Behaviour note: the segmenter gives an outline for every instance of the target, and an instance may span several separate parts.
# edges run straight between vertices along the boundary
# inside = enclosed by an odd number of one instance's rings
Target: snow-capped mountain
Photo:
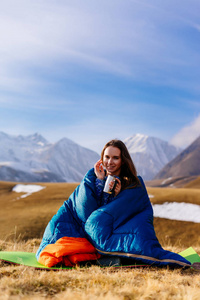
[[[180,153],[181,149],[169,144],[169,143],[158,138],[148,136],[140,134],[136,134],[124,140],[124,141],[129,151],[137,170],[137,173],[142,176],[144,180],[150,180],[154,178],[154,177],[163,167],[165,165]]]
[[[44,161],[47,168],[52,172],[61,176],[66,181],[80,181],[88,170],[94,166],[94,164],[100,157],[96,152],[80,146],[67,138],[64,138],[54,144],[41,154],[42,161]]]
[[[45,181],[58,182],[66,181],[71,182],[76,182],[80,181],[88,170],[93,167],[94,163],[99,159],[99,155],[95,152],[81,146],[66,138],[64,138],[56,143],[49,143],[45,138],[38,134],[26,136],[13,136],[0,132],[0,180],[14,181],[33,182]]]
[[[0,180],[12,181],[33,182],[79,182],[88,170],[93,167],[94,163],[101,157],[95,152],[89,149],[82,147],[69,139],[64,138],[55,143],[50,143],[43,137],[39,134],[35,134],[27,136],[13,136],[0,132]],[[181,150],[158,138],[150,137],[140,134],[136,134],[124,140],[127,147],[136,166],[138,174],[142,176],[144,180],[150,180],[170,161],[179,154]]]

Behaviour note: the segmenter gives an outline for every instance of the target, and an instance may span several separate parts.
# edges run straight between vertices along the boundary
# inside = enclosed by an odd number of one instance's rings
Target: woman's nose
[[[110,158],[108,162],[110,165],[112,162],[112,158]]]

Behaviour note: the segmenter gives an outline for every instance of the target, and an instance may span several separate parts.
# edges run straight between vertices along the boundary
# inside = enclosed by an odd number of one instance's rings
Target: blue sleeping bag
[[[175,266],[189,266],[192,264],[181,256],[175,253],[163,249],[158,240],[155,233],[153,223],[153,211],[145,186],[141,177],[138,177],[140,181],[141,185],[135,188],[130,189],[126,189],[119,193],[111,202],[106,205],[99,207],[96,195],[95,184],[96,176],[92,168],[85,176],[81,183],[64,203],[49,223],[44,233],[43,239],[36,255],[38,260],[41,253],[48,244],[53,244],[58,240],[64,237],[87,238],[100,254],[131,258],[135,261],[142,261],[147,264],[152,264],[158,266],[168,265]]]

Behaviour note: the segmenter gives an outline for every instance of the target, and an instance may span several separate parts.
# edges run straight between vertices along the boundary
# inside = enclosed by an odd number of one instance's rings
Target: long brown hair
[[[136,168],[133,162],[126,146],[122,141],[117,139],[113,139],[107,143],[106,144],[103,149],[101,153],[101,159],[103,162],[104,153],[106,148],[110,146],[118,148],[121,152],[121,156],[122,162],[120,176],[122,186],[122,190],[126,188],[132,188],[138,186],[140,183],[139,178],[138,180]]]

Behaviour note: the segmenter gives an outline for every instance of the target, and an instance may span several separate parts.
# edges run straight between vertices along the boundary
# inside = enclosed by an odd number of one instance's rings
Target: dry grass
[[[170,245],[186,247],[192,246],[197,248],[200,244],[200,236],[196,233],[200,232],[200,223],[187,222],[157,218],[154,218],[154,225],[157,236],[161,244],[165,246]],[[200,205],[200,189],[197,189],[195,184],[195,188],[181,188],[177,189],[167,188],[147,188],[149,194],[155,196],[150,200],[154,204],[161,204],[165,202],[183,202],[196,204]]]
[[[200,283],[199,278],[200,274],[191,269],[175,269],[161,268],[163,269],[149,267],[130,269],[101,268],[97,266],[93,266],[89,268],[75,268],[71,270],[59,271],[54,271],[38,270],[29,267],[14,265],[10,265],[1,261],[0,266],[0,299],[9,299],[13,300],[24,299],[55,299],[100,300],[112,300],[117,299],[121,300],[142,299],[150,300],[154,299],[159,300],[175,299],[188,300],[200,298]],[[40,240],[34,239],[26,242],[0,243],[3,249],[9,251],[13,250],[24,251],[36,251]],[[167,249],[177,252],[181,250],[176,247],[170,247]]]
[[[198,178],[192,181],[191,181],[184,186],[186,188],[200,189],[200,177],[198,177]]]
[[[109,300],[129,300],[134,299],[157,300],[179,299],[183,300],[200,299],[200,274],[191,269],[182,269],[154,268],[150,267],[130,269],[101,268],[97,266],[93,266],[89,268],[77,268],[65,271],[53,271],[37,270],[26,266],[10,265],[1,261],[0,266],[0,299],[8,299],[12,300],[25,299],[34,299],[39,300],[46,299]],[[0,250],[7,251],[21,251],[36,252],[39,246],[44,228],[50,219],[56,212],[60,206],[69,196],[77,184],[59,183],[61,184],[41,183],[47,188],[26,198],[16,199],[21,196],[11,191],[15,183],[10,183],[0,182],[0,203],[1,207],[0,216],[1,223],[0,234]],[[161,219],[155,217],[155,227],[156,233],[162,245],[165,249],[177,252],[184,250],[187,246],[193,246],[200,255],[200,241],[198,237],[199,228],[199,224]],[[148,192],[156,197],[150,199],[155,203],[162,203],[166,201],[174,201],[195,203],[200,204],[199,189],[166,189],[148,188]]]
[[[47,224],[52,217],[63,203],[73,191],[78,184],[79,183],[40,183],[46,188],[25,198],[20,198],[21,194],[12,192],[12,188],[17,184],[13,182],[0,182],[0,207],[1,205],[0,216],[1,223],[0,232],[0,239],[8,241],[11,240],[25,240],[33,238],[41,238]],[[154,223],[157,236],[163,246],[168,245],[182,246],[184,248],[191,246],[198,247],[200,244],[200,236],[195,233],[200,232],[200,224],[198,223],[177,221],[155,218]],[[200,204],[200,189],[196,188],[199,181],[195,182],[195,188],[180,188],[176,189],[172,188],[147,188],[149,194],[154,195],[154,198],[150,198],[153,204],[160,204],[166,202],[184,202]]]
[[[151,202],[154,204],[161,204],[165,202],[183,202],[196,204],[200,205],[200,189],[180,188],[175,189],[169,188],[154,188],[148,187],[150,188],[147,188],[149,194],[153,195],[155,197],[151,198]]]
[[[14,236],[17,237],[21,236],[22,239],[26,239],[38,237],[42,237],[43,232],[48,222],[57,211],[63,203],[70,195],[78,184],[76,183],[38,183],[46,188],[25,198],[19,198],[24,194],[20,193],[12,192],[12,188],[16,185],[16,183],[10,182],[0,182],[0,205],[2,209],[0,211],[0,218],[2,226],[0,228],[0,239],[13,239]]]

